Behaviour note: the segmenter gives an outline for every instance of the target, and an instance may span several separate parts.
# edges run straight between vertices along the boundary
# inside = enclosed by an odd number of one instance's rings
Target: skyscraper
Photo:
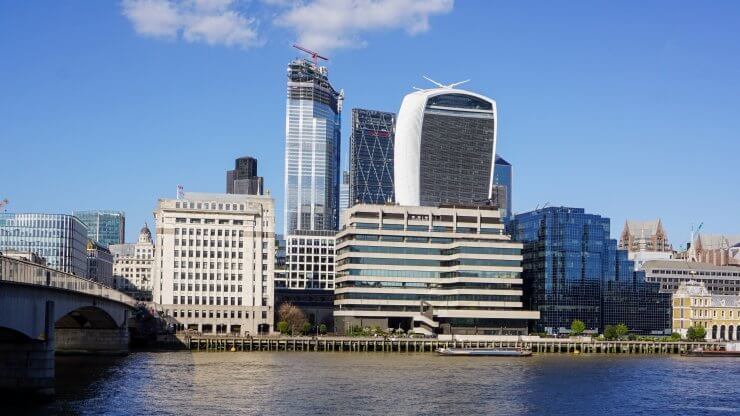
[[[339,217],[341,223],[341,218],[343,213],[350,205],[350,172],[346,171],[342,171],[342,180],[340,185],[339,208]]]
[[[96,210],[88,210],[86,211],[74,211],[73,215],[83,222],[87,228],[88,232],[88,238],[96,241],[106,247],[112,244],[122,244],[125,240],[125,214],[120,211]]]
[[[383,204],[394,199],[393,185],[394,167],[394,144],[395,114],[386,112],[362,109],[352,109],[352,132],[350,140],[350,189],[349,202],[350,206],[358,203],[373,204]]]
[[[296,230],[335,230],[338,225],[338,205],[340,173],[340,123],[343,98],[343,92],[337,92],[329,82],[327,68],[320,67],[308,60],[296,59],[288,64],[287,73],[286,137],[285,162],[285,233],[286,237]]]
[[[257,175],[257,159],[246,156],[235,160],[235,169],[227,171],[226,182],[226,193],[231,194],[263,195],[263,178]]]
[[[512,165],[500,156],[496,155],[495,160],[493,184],[499,190],[497,195],[498,197],[496,201],[502,212],[502,219],[507,220],[512,216]]]
[[[468,203],[492,199],[494,158],[496,146],[496,132],[497,126],[495,101],[479,94],[447,87],[441,87],[413,92],[405,96],[400,109],[396,125],[394,162],[395,201],[401,205],[422,206],[437,206],[443,203]]]
[[[535,330],[553,333],[567,332],[573,320],[582,320],[590,331],[603,331],[607,325],[626,324],[633,333],[661,333],[670,327],[670,294],[659,293],[659,284],[646,282],[644,272],[636,271],[625,250],[618,250],[616,240],[610,238],[610,219],[601,216],[587,213],[582,208],[550,207],[516,215],[506,226],[513,239],[522,243],[524,291],[527,302],[526,307],[541,312],[541,319],[535,322]]]

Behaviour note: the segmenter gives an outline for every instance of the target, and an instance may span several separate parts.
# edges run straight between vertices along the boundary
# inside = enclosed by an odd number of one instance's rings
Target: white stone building
[[[181,200],[160,199],[155,213],[157,237],[155,255],[153,299],[158,308],[176,320],[180,329],[196,330],[205,333],[258,334],[272,331],[274,310],[275,218],[274,200],[269,196],[196,193],[185,193]]]
[[[131,244],[111,244],[109,248],[114,257],[113,272],[113,284],[116,289],[127,293],[138,300],[151,301],[153,276],[154,252],[155,248],[150,230],[145,222],[140,232],[138,242]]]

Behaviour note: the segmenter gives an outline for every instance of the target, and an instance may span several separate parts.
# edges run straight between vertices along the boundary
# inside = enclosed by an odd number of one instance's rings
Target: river
[[[554,415],[634,414],[639,415],[711,415],[740,414],[740,358],[695,358],[675,356],[542,354],[527,358],[481,357],[442,357],[427,353],[239,352],[233,353],[140,352],[117,358],[57,357],[57,399],[54,403],[34,406],[18,405],[0,414],[161,415],[285,415],[298,414],[321,415],[394,415],[399,414],[454,415],[476,414],[507,415],[541,414]]]

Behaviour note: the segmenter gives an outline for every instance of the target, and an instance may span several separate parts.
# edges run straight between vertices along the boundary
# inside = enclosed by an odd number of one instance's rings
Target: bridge
[[[54,394],[54,353],[89,354],[127,354],[129,339],[127,320],[137,303],[134,299],[114,289],[87,279],[23,260],[0,256],[0,392],[14,394],[49,396]]]

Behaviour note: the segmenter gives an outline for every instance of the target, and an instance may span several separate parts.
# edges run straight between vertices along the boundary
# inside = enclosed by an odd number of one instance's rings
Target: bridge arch
[[[58,318],[55,324],[55,329],[114,329],[119,327],[115,319],[105,310],[95,306],[84,306],[75,309]]]
[[[17,344],[28,343],[33,340],[29,336],[22,332],[11,328],[5,327],[0,326],[0,344]]]

